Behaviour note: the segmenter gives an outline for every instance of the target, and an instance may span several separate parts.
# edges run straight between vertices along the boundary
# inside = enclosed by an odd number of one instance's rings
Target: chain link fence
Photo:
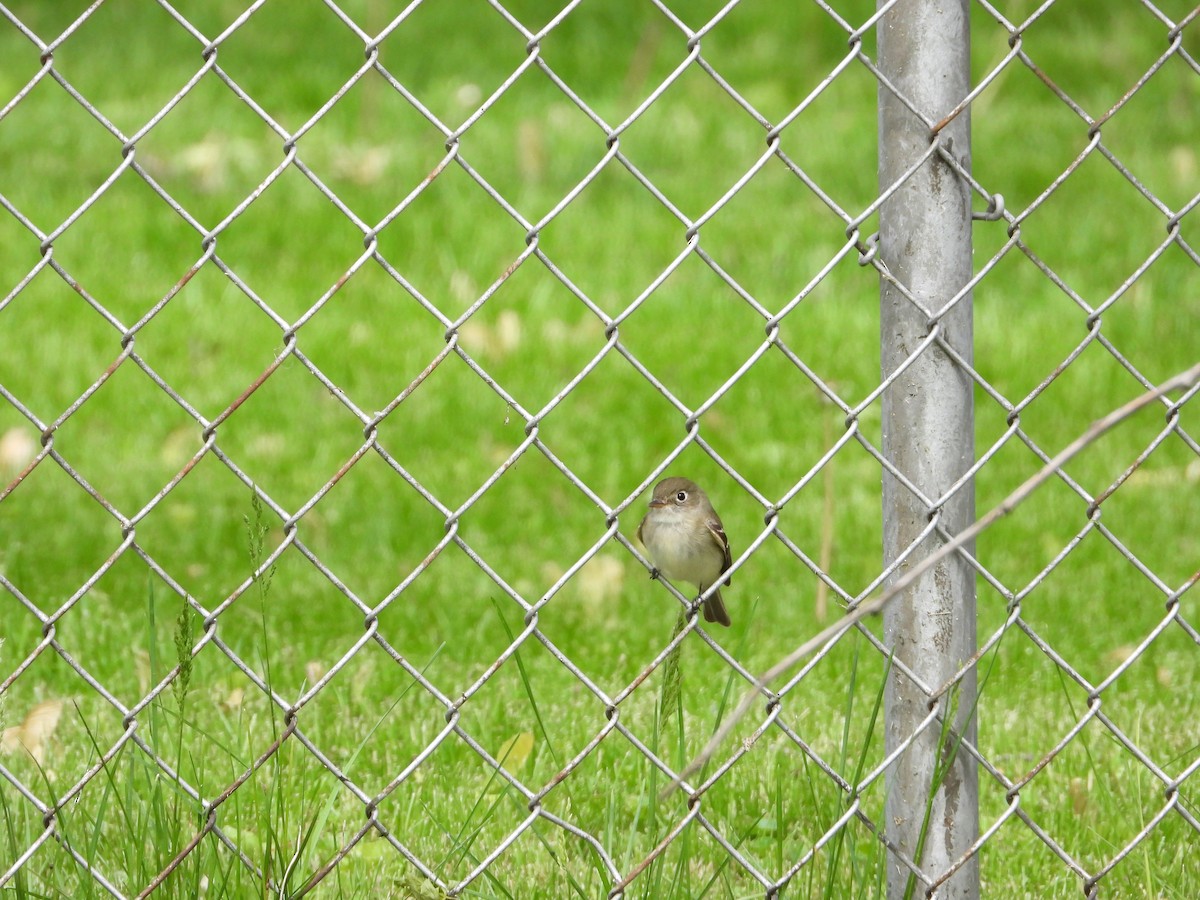
[[[1197,629],[1187,600],[1200,572],[1195,522],[1200,447],[1186,417],[1198,380],[1184,377],[1067,464],[1056,456],[1085,426],[1197,363],[1200,269],[1192,222],[1199,199],[1197,9],[1170,3],[819,2],[810,4],[546,3],[99,3],[0,4],[1,275],[0,576],[3,609],[0,887],[17,895],[302,894],[417,896],[911,896],[1188,895],[1199,883]],[[687,586],[643,581],[650,564],[633,536],[653,484],[670,473],[695,475],[721,510],[733,547],[730,632],[705,624]],[[775,660],[901,578],[1048,462],[1049,482],[871,618],[854,619],[765,686],[756,680]],[[688,767],[748,689],[756,700],[703,766]]]

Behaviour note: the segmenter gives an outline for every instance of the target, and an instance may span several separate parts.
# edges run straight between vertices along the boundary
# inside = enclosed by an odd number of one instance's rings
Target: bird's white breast
[[[655,566],[667,579],[710,586],[720,574],[724,556],[714,537],[703,524],[669,508],[662,511],[667,514],[648,519],[642,530],[643,540]]]

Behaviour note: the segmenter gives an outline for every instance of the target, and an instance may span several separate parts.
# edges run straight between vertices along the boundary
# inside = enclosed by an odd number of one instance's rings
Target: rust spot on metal
[[[505,281],[517,270],[524,260],[524,258],[520,256],[507,267],[498,280],[498,284]]]
[[[208,260],[207,257],[204,261],[190,268],[188,272],[178,280],[169,293],[169,295],[173,295],[179,292],[182,288],[188,284]]]
[[[229,418],[282,364],[292,351],[288,348],[287,352],[281,354],[223,411],[213,420],[205,431],[205,434],[210,434],[221,424]]]
[[[0,493],[0,502],[2,502],[41,462],[49,453],[49,449],[44,449],[41,453],[37,454],[33,460],[19,473],[15,477]]]

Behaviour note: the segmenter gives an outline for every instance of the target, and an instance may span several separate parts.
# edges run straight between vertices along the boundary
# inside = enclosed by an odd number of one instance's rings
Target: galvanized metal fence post
[[[970,171],[970,127],[967,109],[943,122],[971,90],[968,0],[880,0],[878,50],[882,81],[879,92],[879,185],[886,198],[880,210],[880,256],[888,274],[881,286],[881,366],[886,388],[882,398],[883,453],[893,470],[883,473],[884,564],[900,561],[896,575],[974,520],[973,487],[969,479],[959,484],[974,459],[972,382],[944,348],[972,360],[972,308],[966,287],[972,275],[971,202],[968,186],[946,155]],[[974,744],[975,671],[966,672],[954,690],[936,695],[974,651],[976,638],[974,571],[960,555],[944,561],[889,606],[885,614],[885,639],[895,658],[885,700],[887,752],[905,748],[887,773],[887,831],[890,842],[921,870],[915,896],[921,896],[961,859],[978,834],[978,773],[974,757],[957,750],[960,735]],[[937,887],[937,897],[978,897],[978,862],[974,856]],[[888,898],[905,897],[914,872],[894,854],[888,864]]]

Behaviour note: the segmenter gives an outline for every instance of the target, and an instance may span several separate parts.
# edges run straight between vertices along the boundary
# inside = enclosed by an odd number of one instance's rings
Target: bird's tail
[[[703,603],[703,612],[705,620],[709,622],[715,622],[727,627],[731,625],[731,621],[725,607],[719,589],[710,595]]]

